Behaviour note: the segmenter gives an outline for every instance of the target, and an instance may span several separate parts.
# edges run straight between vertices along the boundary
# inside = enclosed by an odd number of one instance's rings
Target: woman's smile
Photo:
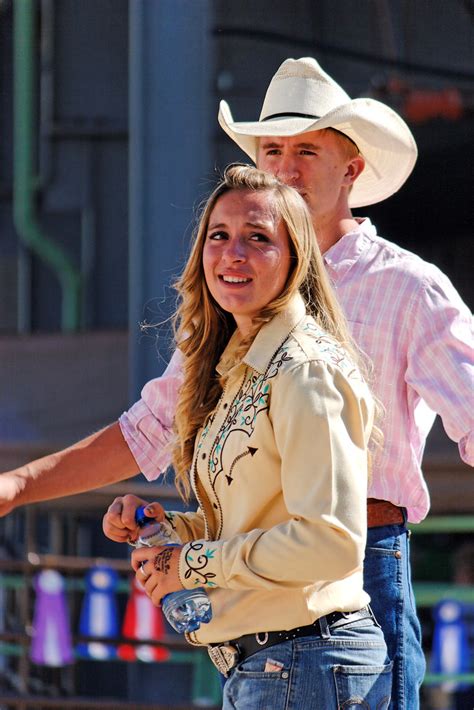
[[[231,274],[222,274],[218,276],[221,280],[228,284],[245,284],[250,282],[252,280],[248,277]]]

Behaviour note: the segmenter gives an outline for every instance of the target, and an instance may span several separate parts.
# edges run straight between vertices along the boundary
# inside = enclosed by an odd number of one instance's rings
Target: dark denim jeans
[[[393,661],[393,677],[391,710],[419,710],[419,689],[422,682],[426,666],[421,644],[421,634],[420,625],[417,617],[411,579],[409,552],[409,534],[404,524],[372,528],[368,529],[368,535],[364,568],[364,587],[371,597],[371,606],[379,623],[382,627],[387,645],[389,658]]]
[[[371,619],[363,619],[329,631],[328,638],[308,636],[281,643],[253,654],[233,669],[224,686],[223,710],[336,710],[340,709],[387,710],[389,706],[391,687],[391,665],[388,661],[386,647],[381,630]]]

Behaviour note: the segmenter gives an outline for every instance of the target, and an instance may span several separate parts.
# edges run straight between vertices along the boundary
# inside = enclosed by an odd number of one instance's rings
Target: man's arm
[[[406,382],[421,396],[432,410],[441,416],[445,430],[450,438],[458,444],[461,457],[467,464],[474,466],[474,423],[472,403],[474,394],[474,360],[473,317],[446,276],[431,266],[436,278],[426,278],[422,283],[410,316],[410,330],[411,336],[407,356]]]
[[[83,492],[126,479],[142,471],[149,480],[156,479],[170,464],[170,453],[168,445],[171,436],[178,389],[182,379],[182,355],[177,349],[162,376],[147,383],[142,392],[142,398],[120,417],[119,421],[63,450],[32,462],[12,471],[0,475],[0,516],[5,515],[17,506]]]
[[[124,438],[118,421],[63,450],[38,459],[18,468],[0,475],[0,516],[6,515],[17,506],[49,499],[80,493],[126,479],[138,473],[139,468]]]

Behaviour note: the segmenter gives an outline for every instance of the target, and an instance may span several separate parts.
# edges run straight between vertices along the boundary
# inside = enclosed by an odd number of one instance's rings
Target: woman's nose
[[[236,261],[241,262],[246,260],[247,256],[247,251],[245,243],[239,239],[234,240],[230,240],[227,244],[224,253],[224,257],[230,262],[234,262]]]

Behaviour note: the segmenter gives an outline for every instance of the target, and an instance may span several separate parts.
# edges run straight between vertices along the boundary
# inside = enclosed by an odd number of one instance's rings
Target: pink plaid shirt
[[[323,257],[356,342],[374,363],[373,389],[386,408],[382,426],[385,439],[383,448],[376,457],[368,496],[389,501],[407,509],[409,522],[420,522],[429,511],[429,495],[421,469],[421,460],[427,435],[437,412],[441,417],[447,434],[458,443],[461,457],[470,465],[474,465],[473,403],[474,385],[472,322],[471,314],[448,279],[438,268],[396,245],[379,237],[369,219],[361,220],[358,229],[343,236]],[[169,466],[170,458],[166,445],[170,438],[178,387],[181,380],[181,354],[177,350],[163,376],[147,383],[138,402],[119,418],[122,432],[139,466],[148,479],[154,479]]]

